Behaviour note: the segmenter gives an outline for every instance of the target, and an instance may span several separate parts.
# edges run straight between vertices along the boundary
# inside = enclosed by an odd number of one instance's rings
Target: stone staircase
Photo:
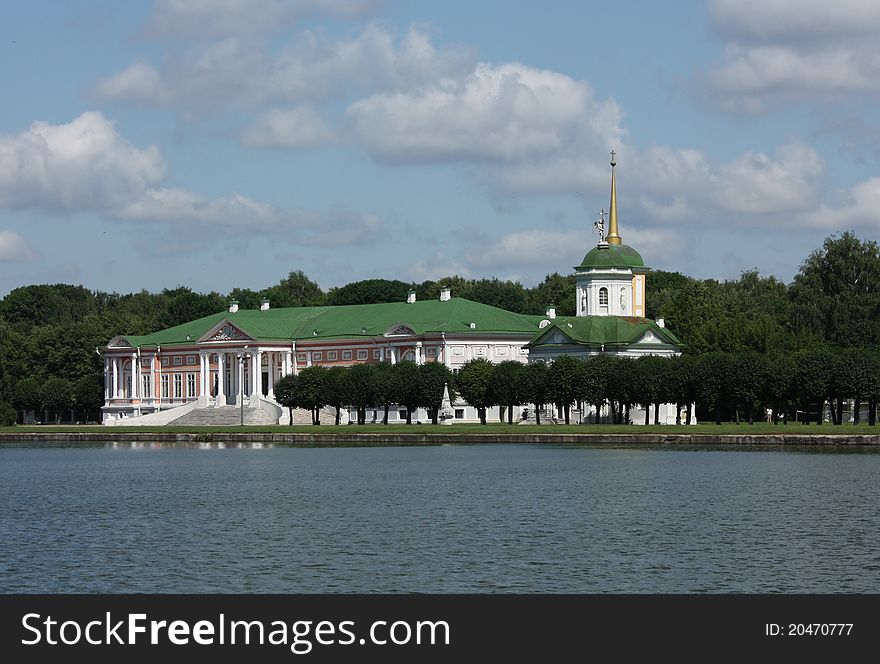
[[[223,406],[218,408],[214,407],[200,408],[191,411],[170,422],[168,426],[198,427],[203,426],[231,426],[240,425],[241,409],[235,406]],[[263,425],[273,425],[277,424],[269,414],[261,408],[252,408],[245,406],[244,411],[244,424],[252,426]]]

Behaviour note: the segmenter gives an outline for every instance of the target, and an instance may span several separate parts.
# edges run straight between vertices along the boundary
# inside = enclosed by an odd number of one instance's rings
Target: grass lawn
[[[417,434],[440,433],[450,436],[486,433],[494,434],[513,433],[519,434],[538,433],[546,434],[561,433],[596,433],[711,434],[747,435],[762,434],[825,434],[880,434],[880,427],[861,424],[857,426],[850,424],[835,426],[827,423],[822,425],[784,424],[775,425],[762,422],[753,425],[729,423],[718,424],[701,424],[693,426],[657,425],[646,426],[634,425],[513,425],[494,423],[485,425],[465,424],[446,426],[425,424],[368,425],[335,425],[187,427],[160,426],[154,427],[107,427],[100,425],[51,425],[0,427],[0,433],[67,432],[104,434],[121,433],[225,433],[307,433],[348,435],[358,433],[410,433]]]

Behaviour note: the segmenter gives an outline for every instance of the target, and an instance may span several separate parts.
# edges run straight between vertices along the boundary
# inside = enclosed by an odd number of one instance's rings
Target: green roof
[[[529,349],[539,346],[578,344],[592,346],[625,346],[636,342],[643,337],[646,332],[651,331],[663,342],[678,346],[683,345],[669,329],[659,327],[654,321],[642,318],[611,316],[583,316],[579,317],[559,317],[528,345]],[[555,330],[560,331],[567,339],[558,341],[553,339]]]
[[[581,264],[574,269],[620,268],[645,268],[644,261],[636,250],[626,245],[614,245],[610,244],[595,247],[586,254]]]
[[[444,302],[437,300],[337,306],[286,308],[263,310],[240,310],[236,313],[222,312],[148,335],[124,337],[132,347],[194,343],[226,319],[255,340],[287,341],[305,339],[353,338],[382,336],[397,324],[406,325],[416,335],[447,333],[490,334],[507,333],[534,335],[543,316],[522,315],[462,298],[453,298]]]

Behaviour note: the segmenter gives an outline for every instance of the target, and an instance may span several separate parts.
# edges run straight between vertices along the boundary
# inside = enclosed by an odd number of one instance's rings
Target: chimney
[[[260,309],[261,311],[265,311],[270,309],[270,301],[267,299],[262,299],[261,302]]]
[[[451,289],[448,287],[443,287],[440,292],[440,301],[443,302],[451,300]]]
[[[547,306],[546,313],[546,317],[549,319],[555,319],[556,315],[556,313],[555,304],[551,303]]]
[[[665,319],[663,318],[657,318],[655,322],[657,326],[661,328],[665,328]]]
[[[236,300],[231,300],[229,303],[229,310],[228,308],[229,313],[236,313],[239,309],[239,302]]]
[[[412,290],[408,291],[406,302],[409,304],[417,302],[416,301],[416,294],[415,290]]]

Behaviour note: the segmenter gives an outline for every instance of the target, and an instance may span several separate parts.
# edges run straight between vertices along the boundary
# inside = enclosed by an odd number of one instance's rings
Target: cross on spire
[[[610,153],[611,158],[611,162],[609,163],[613,166],[616,166],[616,162],[615,158],[616,154],[615,150],[612,149]]]

